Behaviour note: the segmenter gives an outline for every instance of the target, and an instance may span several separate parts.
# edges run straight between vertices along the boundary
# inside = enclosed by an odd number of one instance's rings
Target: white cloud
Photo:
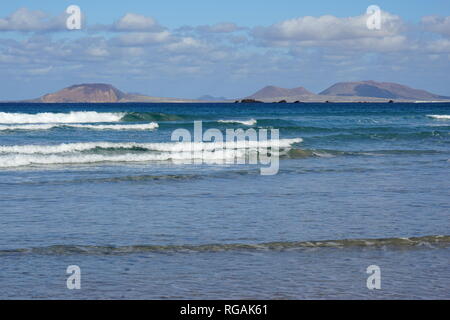
[[[446,36],[450,36],[450,16],[446,17],[436,16],[426,16],[421,19],[421,21],[423,26],[426,31],[428,31],[441,34]]]
[[[426,47],[425,45],[425,49],[427,52],[438,53],[449,53],[450,51],[450,40],[448,39],[439,39],[437,40],[433,40],[427,43]]]
[[[173,51],[189,49],[195,49],[203,47],[203,44],[198,40],[191,37],[183,37],[177,41],[166,46],[167,48],[168,49]]]
[[[368,29],[366,23],[368,16],[364,15],[353,17],[341,18],[329,15],[318,17],[307,16],[283,21],[268,27],[255,27],[252,33],[255,38],[261,43],[267,46],[278,46],[282,47],[295,46],[346,46],[350,45],[354,48],[375,50],[379,49],[381,51],[388,49],[393,50],[399,49],[404,43],[405,38],[400,33],[406,28],[400,17],[386,12],[382,12],[381,17],[381,30],[372,30]]]
[[[160,32],[136,32],[128,33],[121,35],[117,38],[119,44],[127,46],[138,46],[154,44],[163,43],[169,41],[171,36],[170,32],[166,31]]]
[[[5,18],[0,18],[0,31],[18,31],[22,32],[45,31],[52,31],[61,30],[65,29],[65,20],[63,14],[58,17],[53,17],[41,11],[30,10],[26,8],[20,8],[7,17]]]
[[[136,31],[140,32],[147,31],[160,31],[162,28],[156,21],[154,18],[145,16],[139,14],[131,13],[127,13],[117,21],[113,25],[113,30],[118,31]]]

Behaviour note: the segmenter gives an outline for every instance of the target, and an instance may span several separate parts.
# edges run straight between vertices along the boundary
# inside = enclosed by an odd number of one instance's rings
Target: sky
[[[279,0],[275,1],[233,0],[222,1],[204,0],[127,1],[43,0],[18,1],[0,3],[0,100],[12,100],[34,98],[77,83],[109,83],[126,92],[134,92],[163,97],[196,98],[205,94],[233,98],[245,97],[267,85],[291,88],[302,86],[317,93],[337,82],[367,80],[395,82],[445,95],[450,95],[450,0],[375,1],[327,0],[304,1]],[[71,5],[79,6],[82,17],[80,30],[69,30],[65,24],[69,16],[65,9]],[[374,17],[366,12],[370,4],[381,8],[379,29],[367,28],[367,20]]]

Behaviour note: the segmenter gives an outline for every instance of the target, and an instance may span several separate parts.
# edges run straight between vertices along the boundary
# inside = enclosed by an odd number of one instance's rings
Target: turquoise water
[[[132,298],[143,299],[176,298],[204,299],[245,298],[281,299],[314,298],[325,299],[450,298],[450,104],[99,104],[1,104],[0,112],[0,298],[62,298],[67,299]],[[192,132],[194,120],[203,120],[203,129],[279,129],[281,141],[286,141],[276,175],[262,176],[259,164],[182,163],[173,159],[188,159],[189,155],[175,148],[170,136],[175,129],[183,128]],[[82,290],[68,290],[66,286],[66,267],[77,264],[82,270]],[[367,290],[366,267],[377,264],[381,270],[382,290]]]

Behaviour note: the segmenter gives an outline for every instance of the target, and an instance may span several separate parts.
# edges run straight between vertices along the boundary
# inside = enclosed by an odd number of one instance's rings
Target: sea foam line
[[[392,238],[344,239],[317,241],[281,242],[251,243],[224,243],[202,244],[196,245],[190,244],[168,245],[164,244],[134,245],[117,246],[113,245],[78,245],[74,244],[66,245],[55,245],[39,247],[23,248],[1,249],[0,254],[23,254],[66,255],[70,254],[77,255],[81,254],[90,255],[107,255],[116,254],[116,255],[152,252],[165,253],[185,253],[183,254],[202,252],[250,251],[277,251],[318,249],[323,248],[331,249],[344,248],[401,248],[405,249],[418,247],[429,248],[445,248],[449,246],[450,242],[450,236],[446,235],[432,235],[426,236],[406,238]]]
[[[93,111],[75,111],[68,113],[49,113],[49,112],[33,114],[21,113],[10,113],[0,112],[0,124],[22,124],[41,123],[45,124],[52,123],[87,123],[110,122],[119,122],[124,117],[126,113],[108,113],[110,112],[101,113]]]
[[[426,116],[431,118],[438,119],[442,119],[440,120],[445,119],[450,119],[450,115],[428,115]]]
[[[117,163],[170,161],[176,163],[185,163],[186,160],[192,160],[201,159],[205,163],[224,163],[224,161],[231,160],[244,157],[246,154],[245,150],[225,150],[221,152],[195,153],[189,152],[176,152],[150,153],[140,154],[130,153],[119,155],[85,154],[71,154],[67,155],[55,154],[43,155],[45,154],[22,154],[4,155],[0,156],[0,168],[20,167],[34,165],[48,165],[71,164],[90,164],[110,162],[111,163]]]
[[[57,145],[24,145],[0,146],[0,153],[31,154],[54,154],[87,151],[97,149],[145,149],[142,151],[175,152],[210,151],[222,149],[237,149],[260,148],[269,148],[273,147],[288,148],[292,145],[303,141],[300,137],[293,139],[284,139],[276,140],[254,141],[220,142],[179,142],[157,143],[138,143],[132,142],[124,143],[102,142],[72,143],[65,143]]]
[[[159,126],[156,122],[152,122],[147,124],[115,124],[107,125],[77,124],[36,124],[14,125],[0,125],[0,131],[21,130],[26,130],[30,131],[37,130],[49,130],[55,128],[62,128],[66,127],[71,128],[87,129],[98,130],[152,130],[158,128]]]
[[[249,120],[218,120],[219,123],[235,123],[242,124],[247,126],[251,126],[256,124],[258,120],[252,119]]]

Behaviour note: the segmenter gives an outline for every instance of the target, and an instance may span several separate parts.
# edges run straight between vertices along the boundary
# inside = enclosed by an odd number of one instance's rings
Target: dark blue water
[[[1,104],[0,110],[0,298],[194,298],[256,298],[279,299],[314,298],[351,298],[372,299],[395,298],[450,298],[450,104],[33,104]],[[216,128],[225,134],[227,129],[279,129],[283,147],[277,175],[260,175],[261,164],[209,163],[190,163],[190,155],[170,141],[172,132],[180,128],[192,131],[195,120],[201,120],[204,130]],[[66,286],[66,267],[77,264],[82,270],[82,290],[68,290]],[[366,286],[366,267],[377,264],[381,270],[382,290],[369,290]]]

